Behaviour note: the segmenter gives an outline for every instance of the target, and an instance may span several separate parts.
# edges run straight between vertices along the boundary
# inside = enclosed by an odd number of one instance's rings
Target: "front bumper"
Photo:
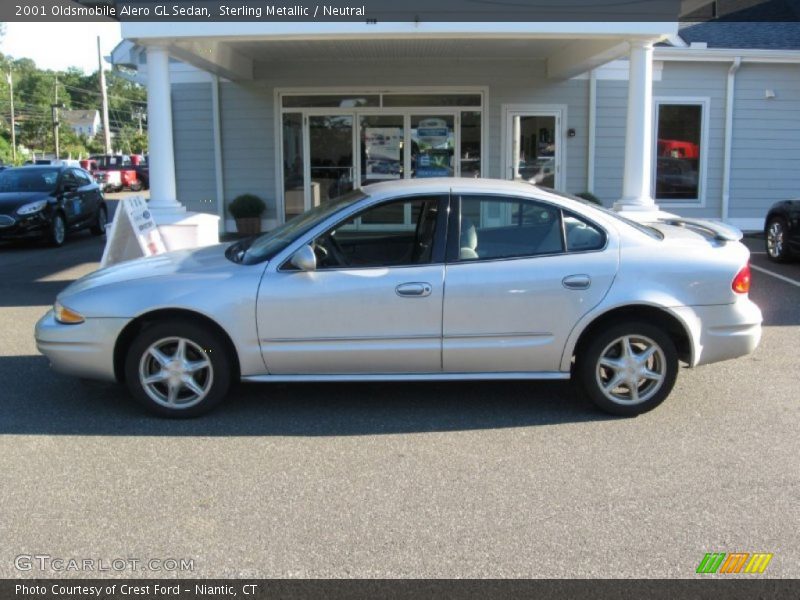
[[[745,296],[730,304],[724,305],[677,307],[672,309],[689,326],[693,340],[693,348],[692,367],[731,359],[751,354],[760,342],[762,330],[762,315],[759,307]]]
[[[35,329],[35,337],[38,350],[50,360],[51,365],[56,371],[74,376],[111,381],[116,381],[114,367],[114,348],[120,333],[131,319],[127,318],[88,318],[82,324],[68,325],[56,322],[52,308],[37,323]]]
[[[24,239],[41,237],[49,232],[50,220],[43,211],[29,216],[20,217],[9,215],[2,215],[5,217],[0,224],[0,240]],[[8,226],[6,223],[11,218],[14,222]]]

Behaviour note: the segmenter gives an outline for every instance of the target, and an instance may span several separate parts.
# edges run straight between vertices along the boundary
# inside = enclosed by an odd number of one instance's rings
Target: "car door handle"
[[[411,282],[398,285],[395,290],[397,295],[403,297],[425,297],[430,295],[432,291],[432,287],[429,283],[419,282]]]
[[[588,289],[591,284],[591,280],[590,276],[583,274],[578,274],[565,277],[562,281],[563,286],[568,289],[577,290]]]

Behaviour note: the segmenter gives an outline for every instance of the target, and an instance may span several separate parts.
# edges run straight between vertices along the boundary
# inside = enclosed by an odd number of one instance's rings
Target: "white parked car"
[[[224,400],[232,380],[273,381],[528,379],[577,379],[589,397],[604,411],[631,416],[654,408],[670,394],[681,362],[691,367],[746,355],[756,349],[761,333],[761,312],[749,299],[749,252],[738,240],[742,234],[723,225],[688,220],[640,225],[591,204],[524,183],[479,179],[427,179],[379,183],[322,205],[261,236],[231,244],[177,252],[127,262],[92,273],[70,285],[36,326],[37,345],[56,369],[77,376],[125,382],[136,399],[163,416],[192,416],[206,411]]]

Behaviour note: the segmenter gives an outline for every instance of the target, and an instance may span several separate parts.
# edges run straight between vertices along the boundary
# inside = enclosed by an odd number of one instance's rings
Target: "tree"
[[[52,104],[56,102],[68,109],[79,110],[100,110],[102,106],[98,72],[87,75],[77,68],[69,68],[63,71],[38,70],[34,61],[28,58],[17,59],[0,54],[0,68],[5,73],[11,72],[13,77],[17,128],[17,144],[38,152],[53,152]],[[114,71],[107,71],[107,82],[109,102],[110,129],[124,145],[126,151],[141,152],[147,148],[146,136],[138,133],[139,122],[134,115],[142,112],[146,104],[146,90]],[[63,120],[59,135],[61,155],[73,157],[103,152],[102,140],[77,136]],[[0,92],[0,137],[10,141],[10,102],[4,76],[0,76],[0,87],[4,88],[5,93]],[[2,142],[0,142],[0,159],[2,159]]]

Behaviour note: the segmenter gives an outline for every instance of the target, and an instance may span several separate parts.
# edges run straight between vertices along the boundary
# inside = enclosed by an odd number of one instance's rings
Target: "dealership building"
[[[607,206],[642,215],[661,210],[689,217],[720,219],[746,229],[760,229],[771,202],[800,195],[800,29],[797,22],[709,22],[682,27],[678,22],[428,22],[359,23],[122,23],[124,40],[114,51],[111,59],[148,87],[151,206],[162,223],[187,223],[202,230],[236,231],[226,205],[239,194],[254,193],[267,201],[262,227],[268,229],[339,194],[377,181],[438,176],[485,177],[526,180],[569,193],[591,192]]]

